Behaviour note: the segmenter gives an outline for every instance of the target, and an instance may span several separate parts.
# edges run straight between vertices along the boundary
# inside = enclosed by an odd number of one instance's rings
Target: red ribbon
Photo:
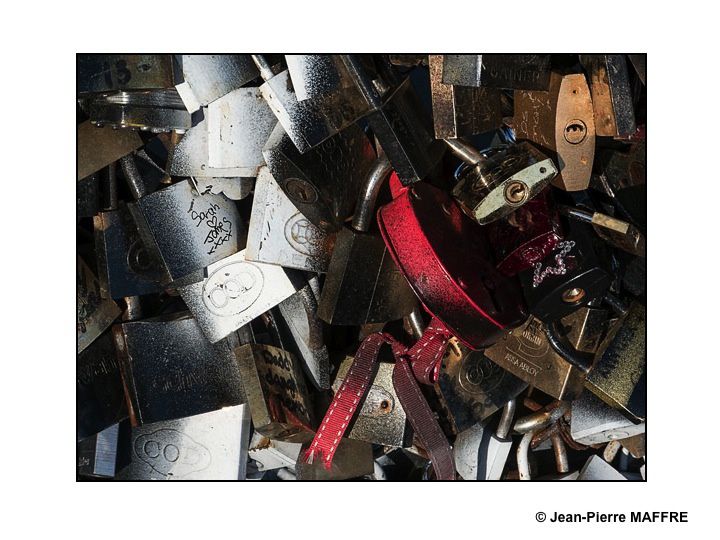
[[[385,345],[390,345],[396,360],[393,376],[393,383],[401,404],[418,438],[428,453],[438,479],[452,481],[455,477],[455,467],[451,448],[421,391],[417,381],[431,385],[438,380],[440,363],[452,333],[439,320],[433,319],[421,337],[413,346],[408,348],[388,334],[379,332],[370,335],[363,341],[345,378],[334,398],[310,446],[303,456],[306,462],[311,463],[316,459],[322,459],[326,468],[330,469],[333,457],[342,438],[357,411],[361,408],[375,373],[380,349]]]

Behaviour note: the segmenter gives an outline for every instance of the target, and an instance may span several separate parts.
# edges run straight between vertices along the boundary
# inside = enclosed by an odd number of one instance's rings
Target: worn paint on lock
[[[98,93],[122,90],[140,90],[170,88],[174,86],[172,55],[136,55],[130,54],[116,55],[78,54],[77,59],[77,75],[78,93]]]
[[[567,191],[577,191],[586,189],[590,182],[595,150],[595,128],[593,108],[588,85],[583,74],[562,75],[552,72],[549,91],[515,91],[515,111],[513,125],[517,139],[526,139],[548,150],[556,153],[559,167],[559,173],[552,184]]]
[[[533,90],[546,90],[549,84],[550,72],[550,54],[477,54],[475,55],[445,55],[447,59],[443,68],[442,81],[447,84],[476,87],[483,86],[498,88]]]
[[[620,54],[612,55],[581,55],[580,59],[588,72],[595,118],[596,131],[598,136],[625,138],[633,134],[636,130],[633,101],[627,63],[624,55]]]
[[[259,76],[259,71],[249,55],[232,54],[202,55],[181,55],[183,77],[193,95],[196,102],[201,106],[206,106],[210,103],[243,86]]]
[[[79,353],[91,344],[120,315],[121,311],[117,304],[111,300],[102,298],[100,283],[87,265],[81,258],[77,257],[76,275],[77,297],[77,352]]]
[[[575,441],[585,445],[602,444],[615,440],[620,440],[629,438],[645,432],[645,423],[636,424],[629,420],[617,410],[610,407],[590,392],[584,392],[579,399],[572,402],[571,407],[571,413],[570,434]]]

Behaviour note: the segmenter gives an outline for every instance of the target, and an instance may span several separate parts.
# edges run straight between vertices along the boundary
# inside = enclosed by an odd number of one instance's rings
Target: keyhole
[[[527,199],[528,193],[528,189],[525,183],[518,181],[511,181],[506,187],[504,193],[505,198],[508,203],[515,204],[519,204],[523,202]]]
[[[390,405],[388,401],[386,400],[382,400],[380,404],[381,409],[386,410],[388,409]]]
[[[564,136],[567,142],[571,144],[579,144],[587,137],[587,129],[585,123],[581,120],[575,119],[568,122],[564,131]]]

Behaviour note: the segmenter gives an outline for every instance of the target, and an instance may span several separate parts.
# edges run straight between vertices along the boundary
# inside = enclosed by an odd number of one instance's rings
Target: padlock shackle
[[[267,60],[264,55],[254,54],[256,55],[251,55],[253,61],[257,67],[260,73],[261,78],[265,81],[272,79],[275,75],[273,71],[272,67]]]
[[[378,195],[383,184],[389,177],[392,171],[391,165],[386,155],[379,156],[371,168],[359,194],[358,201],[352,223],[352,228],[359,232],[367,232],[373,220],[375,207]]]
[[[555,323],[549,323],[545,325],[545,334],[551,347],[570,364],[586,374],[590,371],[593,361],[592,355],[587,355],[573,349],[571,345],[567,344],[560,335],[555,327]]]
[[[516,409],[516,399],[511,399],[505,404],[496,432],[497,439],[506,440],[511,429]]]
[[[443,140],[451,151],[460,159],[469,165],[473,166],[479,164],[484,163],[486,159],[476,148],[467,142],[461,139],[443,139]]]

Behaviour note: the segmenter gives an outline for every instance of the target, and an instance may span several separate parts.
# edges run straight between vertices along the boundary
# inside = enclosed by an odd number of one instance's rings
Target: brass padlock
[[[627,63],[624,54],[604,54],[602,55],[580,55],[580,59],[588,73],[595,118],[596,135],[600,136],[624,138],[633,134],[636,130],[633,102]]]
[[[553,71],[548,91],[534,91],[516,90],[515,94],[513,127],[518,139],[526,139],[556,154],[559,171],[552,184],[567,191],[578,191],[586,189],[590,182],[595,150],[595,127],[593,105],[588,85],[583,74],[562,75]]]

